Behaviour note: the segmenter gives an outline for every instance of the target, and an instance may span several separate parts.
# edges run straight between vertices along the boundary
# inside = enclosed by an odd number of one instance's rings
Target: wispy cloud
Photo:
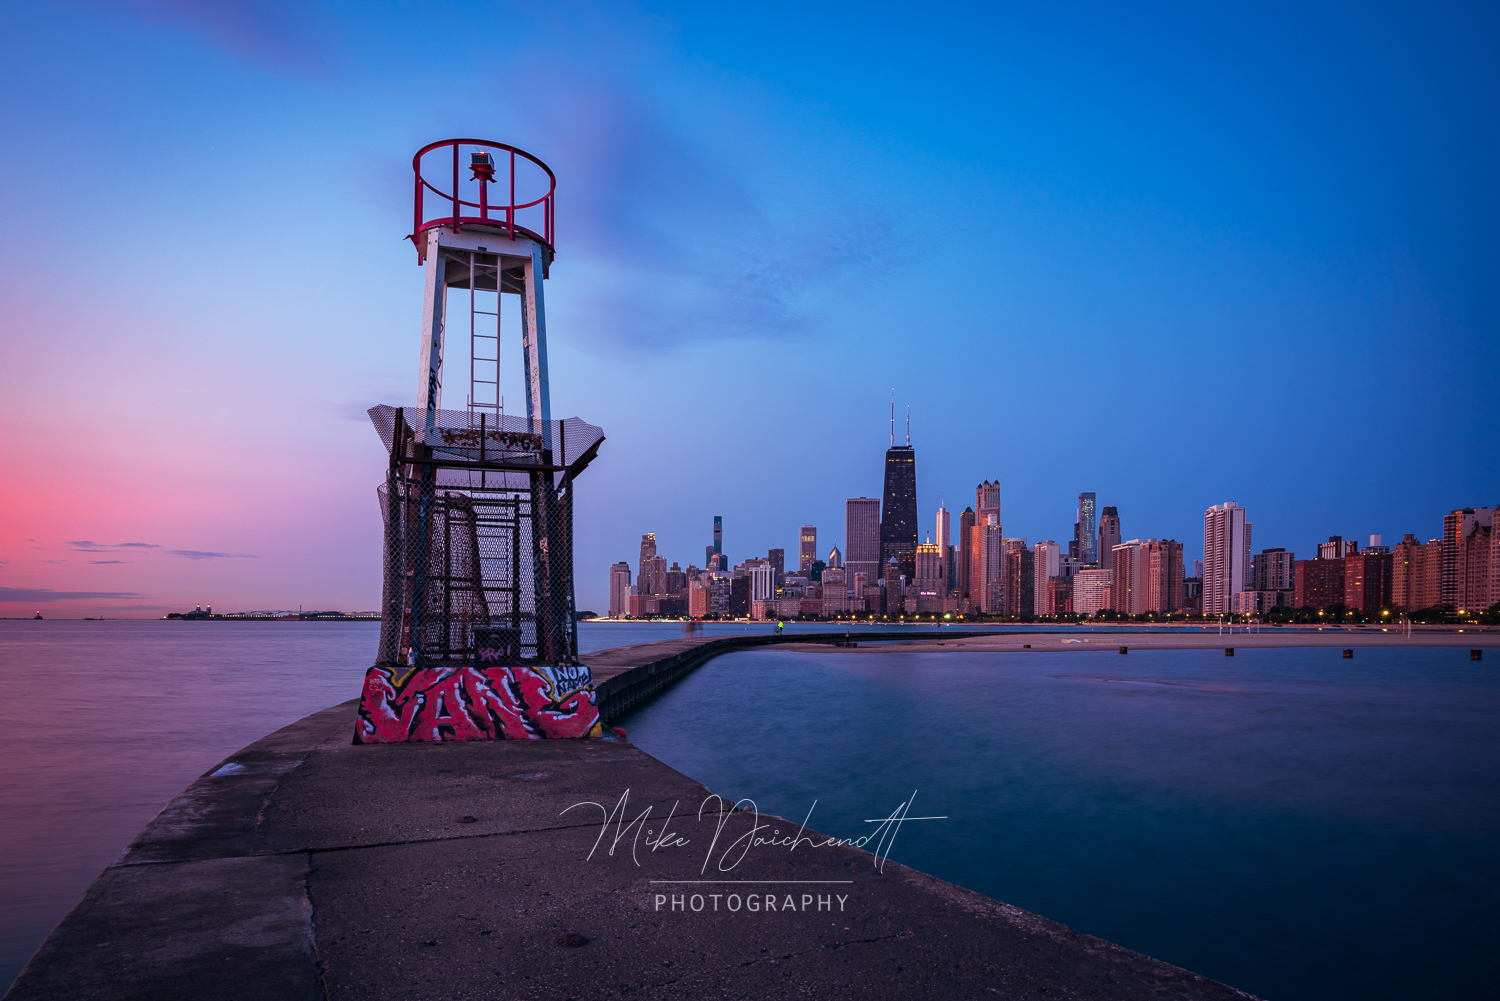
[[[73,547],[75,552],[97,554],[111,554],[121,549],[133,548],[144,549],[163,549],[159,544],[140,542],[131,542],[112,544],[99,543],[91,540],[71,540],[66,544]],[[249,554],[183,549],[163,551],[168,554],[193,560],[229,558],[261,558],[255,554]],[[94,564],[127,562],[118,560],[88,561]],[[41,560],[40,562],[65,562],[61,560]]]
[[[834,195],[778,191],[786,176],[767,168],[772,155],[738,139],[700,135],[682,128],[658,104],[630,91],[583,79],[552,93],[534,95],[539,107],[574,126],[551,138],[556,160],[570,165],[569,193],[576,219],[567,237],[589,279],[575,306],[583,335],[602,347],[648,353],[703,340],[784,340],[818,335],[828,309],[889,279],[899,259],[908,263],[921,252],[920,239],[895,215],[851,185]],[[662,262],[670,262],[672,281],[660,281]]]
[[[256,554],[240,554],[221,552],[190,550],[168,550],[171,555],[197,560],[204,559],[231,558],[261,558]]]
[[[281,0],[220,0],[214,3],[202,3],[195,0],[106,0],[110,6],[125,7],[148,19],[191,33],[205,36],[208,40],[247,62],[316,75],[326,68],[329,55],[327,42],[314,23],[308,6]]]
[[[101,561],[88,561],[89,565],[123,564],[128,561],[114,560],[103,560]]]
[[[142,542],[131,542],[112,544],[101,543],[91,540],[71,540],[67,544],[79,552],[104,554],[115,550],[127,548],[160,549],[161,545]],[[106,561],[93,561],[97,562],[108,562]]]
[[[0,602],[45,603],[68,600],[94,600],[137,599],[147,596],[134,592],[72,591],[60,591],[44,588],[0,587]]]

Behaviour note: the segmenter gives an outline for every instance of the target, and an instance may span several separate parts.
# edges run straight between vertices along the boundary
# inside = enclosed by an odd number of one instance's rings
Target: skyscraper
[[[799,572],[806,573],[810,571],[813,563],[818,560],[817,547],[817,530],[815,526],[803,525],[799,533]]]
[[[915,612],[920,614],[943,613],[946,590],[944,577],[942,547],[934,543],[927,543],[918,545],[915,559],[916,575],[913,584],[916,594]]]
[[[918,540],[915,458],[910,442],[909,419],[905,446],[894,445],[894,407],[892,413],[891,446],[886,453],[880,536],[880,562],[883,567],[894,559],[904,577],[910,581],[915,575],[915,557]]]
[[[775,596],[775,583],[776,571],[774,566],[768,562],[750,567],[748,576],[750,580],[750,600],[772,600]]]
[[[639,563],[637,570],[637,592],[642,596],[658,594],[653,576],[654,561],[656,557],[656,537],[654,533],[645,533],[641,538]]]
[[[986,515],[994,521],[978,526],[980,563],[975,577],[982,583],[981,608],[985,614],[1005,614],[1003,581],[1005,569],[1003,527],[999,522],[997,513]]]
[[[943,572],[942,576],[945,581],[950,575],[949,559],[948,555],[951,541],[951,522],[949,513],[945,507],[939,506],[936,517],[936,538],[933,543],[938,546],[943,558]]]
[[[936,582],[942,580],[941,549],[937,544],[927,543],[918,545],[916,557],[916,575],[914,579],[919,581]]]
[[[1006,589],[1006,614],[1023,617],[1035,615],[1035,607],[1034,552],[1024,546],[1024,539],[1021,545],[1007,549],[1005,581]]]
[[[1078,516],[1075,526],[1074,542],[1077,556],[1087,565],[1096,565],[1099,559],[1096,529],[1095,512],[1095,492],[1081,492],[1078,498]]]
[[[898,560],[894,556],[882,569],[884,604],[883,611],[888,615],[904,613],[905,592],[908,581],[901,572]]]
[[[1112,571],[1100,569],[1086,569],[1080,571],[1074,576],[1072,586],[1072,603],[1074,612],[1081,615],[1092,615],[1111,606],[1112,598]]]
[[[1184,599],[1184,579],[1183,548],[1181,543],[1171,539],[1149,540],[1146,547],[1147,611],[1163,613],[1175,611],[1182,607]]]
[[[968,507],[960,514],[957,579],[957,589],[959,593],[959,610],[965,610],[972,599],[970,591],[969,574],[971,559],[970,551],[974,544],[976,515],[972,508]]]
[[[1490,571],[1494,515],[1496,508],[1474,507],[1452,510],[1444,518],[1439,601],[1445,607],[1468,611],[1485,609],[1496,600],[1490,595]]]
[[[1105,506],[1101,511],[1098,523],[1098,558],[1100,567],[1106,569],[1112,568],[1112,548],[1121,543],[1121,528],[1117,510],[1114,506]],[[1118,590],[1120,578],[1116,575],[1115,584]],[[1115,605],[1117,611],[1126,611],[1121,606]]]
[[[830,566],[823,570],[822,580],[823,615],[839,614],[849,611],[848,593],[844,569]]]
[[[631,571],[628,563],[622,561],[611,566],[609,588],[609,616],[614,619],[628,614],[631,579]]]
[[[723,553],[722,546],[722,516],[714,516],[713,537],[713,544],[705,546],[705,567],[713,569],[716,565],[714,557]],[[728,563],[721,559],[720,564]]]
[[[637,585],[637,592],[643,596],[661,596],[667,594],[667,562],[663,556],[654,556],[647,560],[638,578]]]
[[[842,569],[844,565],[842,555],[837,545],[834,545],[828,554],[826,560],[826,564],[828,568],[837,569]]]
[[[688,579],[687,574],[683,572],[677,563],[673,562],[665,571],[665,582],[661,593],[670,596],[685,597]]]
[[[856,574],[864,572],[868,581],[873,582],[878,579],[880,567],[880,501],[872,498],[860,497],[846,499],[846,548],[844,556],[844,563],[851,586]]]
[[[1057,614],[1058,610],[1054,608],[1051,600],[1052,590],[1049,583],[1051,578],[1059,576],[1061,564],[1061,546],[1053,540],[1036,543],[1034,550],[1034,572],[1035,592],[1033,603],[1036,615],[1048,615]]]
[[[1396,607],[1409,612],[1432,607],[1439,603],[1442,557],[1442,540],[1435,539],[1423,544],[1409,532],[1398,545],[1394,547],[1392,581],[1392,603]]]
[[[990,523],[987,515],[994,514],[996,523],[1000,522],[1001,508],[1001,486],[998,480],[993,482],[987,480],[981,482],[976,488],[975,508],[977,516],[976,521],[980,524],[986,524]]]
[[[1004,593],[1000,583],[1004,573],[1004,563],[1002,551],[1003,529],[1001,522],[1001,494],[999,482],[985,480],[976,487],[975,502],[975,526],[969,552],[969,579],[970,599],[974,608],[989,614],[1001,614],[1004,603]]]
[[[1147,565],[1144,540],[1135,539],[1113,545],[1109,550],[1104,549],[1104,521],[1101,517],[1100,548],[1100,560],[1108,558],[1109,568],[1112,572],[1110,607],[1119,612],[1132,615],[1142,614],[1148,610]]]
[[[1204,563],[1202,589],[1202,609],[1205,615],[1230,614],[1234,607],[1234,595],[1244,590],[1250,575],[1250,546],[1251,526],[1246,517],[1246,510],[1232,501],[1206,509],[1204,520]]]
[[[1378,616],[1381,609],[1391,603],[1392,593],[1392,571],[1393,557],[1390,553],[1366,551],[1344,557],[1344,583],[1345,589],[1343,603],[1347,609],[1358,609],[1367,615]]]

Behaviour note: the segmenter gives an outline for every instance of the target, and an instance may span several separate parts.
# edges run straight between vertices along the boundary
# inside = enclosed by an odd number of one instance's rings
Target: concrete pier
[[[742,813],[696,817],[710,791],[622,740],[351,745],[355,701],[310,716],[243,749],[195,782],[143,831],[39,949],[5,998],[224,999],[655,998],[910,997],[1245,998],[1249,995],[888,861],[805,830],[814,845],[753,847],[740,858],[732,843],[759,821],[762,837],[794,837],[797,823]],[[676,640],[596,657],[601,684],[701,649],[712,641]]]

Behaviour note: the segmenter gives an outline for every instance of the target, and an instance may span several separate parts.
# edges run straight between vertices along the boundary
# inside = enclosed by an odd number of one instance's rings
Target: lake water
[[[810,827],[851,838],[916,792],[912,814],[950,818],[903,826],[893,859],[1259,995],[1274,999],[1496,998],[1496,904],[1500,902],[1500,685],[1495,662],[1470,663],[1465,649],[1365,649],[1345,661],[1337,649],[1204,651],[930,654],[743,652],[718,657],[621,722],[637,745],[724,796],[753,798],[761,810],[800,821],[817,801]]]
[[[992,655],[792,654],[771,649],[718,657],[625,721],[633,741],[719,792],[753,796],[765,810],[800,817],[816,798],[813,827],[847,836],[864,818],[885,815],[916,788],[918,811],[953,818],[903,828],[895,859],[1257,993],[1276,998],[1495,997],[1497,868],[1493,853],[1500,810],[1500,691],[1493,662],[1469,663],[1461,650],[1362,651],[1350,662],[1331,651],[1240,651],[1234,661],[1198,651]],[[263,734],[356,694],[379,631],[374,623],[0,621],[0,676],[12,696],[0,702],[0,738],[8,762],[0,777],[0,985],[8,984],[43,937],[144,824],[196,777]],[[680,624],[582,624],[579,644],[584,651],[683,635]],[[765,625],[708,625],[705,635],[766,630]]]

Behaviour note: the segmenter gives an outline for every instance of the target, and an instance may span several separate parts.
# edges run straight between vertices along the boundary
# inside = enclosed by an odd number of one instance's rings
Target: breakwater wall
[[[894,630],[874,632],[862,630],[857,632],[758,634],[681,641],[682,648],[666,652],[660,648],[679,644],[641,644],[641,655],[658,655],[641,663],[629,664],[629,656],[624,664],[610,664],[612,650],[581,658],[596,672],[596,703],[603,721],[610,722],[656,695],[712,658],[725,653],[774,645],[809,644],[836,646],[848,643],[945,641],[999,635],[996,630],[934,630],[930,631]],[[595,662],[609,666],[594,669]]]

